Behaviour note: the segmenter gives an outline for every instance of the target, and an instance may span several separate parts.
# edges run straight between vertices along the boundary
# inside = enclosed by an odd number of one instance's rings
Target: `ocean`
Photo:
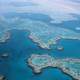
[[[61,58],[70,57],[80,58],[79,54],[80,52],[80,41],[76,40],[61,40],[58,44],[58,45],[62,45],[64,48],[64,50],[62,51],[57,51],[57,50],[52,48],[51,50],[43,49],[38,46],[36,42],[35,44],[31,39],[28,38],[29,34],[30,33],[23,30],[12,30],[10,31],[11,35],[10,39],[8,40],[4,43],[0,43],[0,55],[4,53],[8,53],[9,55],[9,57],[8,58],[0,59],[0,74],[2,74],[9,80],[71,80],[73,79],[69,76],[65,74],[58,69],[54,68],[47,68],[43,70],[41,74],[34,74],[32,70],[28,65],[27,63],[27,59],[32,55],[30,54],[46,54],[46,53],[54,57],[54,56],[57,57]]]

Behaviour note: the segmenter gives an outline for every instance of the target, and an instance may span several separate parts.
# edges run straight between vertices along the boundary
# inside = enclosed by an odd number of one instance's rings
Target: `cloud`
[[[38,13],[45,14],[51,17],[53,23],[61,23],[63,21],[75,20],[78,18],[74,16],[71,14],[80,15],[80,3],[76,2],[76,0],[8,0],[8,2],[7,2],[5,7],[3,4],[5,4],[4,0],[3,1],[2,7],[2,11],[4,12],[8,11],[6,12],[18,12],[22,13],[25,12],[30,13],[28,12],[33,13]],[[16,5],[12,5],[12,3],[16,3]],[[25,3],[29,5],[27,5],[23,4]],[[32,4],[36,4],[37,5],[32,5]],[[10,5],[7,5],[8,4]]]

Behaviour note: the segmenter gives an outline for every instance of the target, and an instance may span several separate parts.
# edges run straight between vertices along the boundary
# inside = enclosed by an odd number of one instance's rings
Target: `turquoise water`
[[[64,49],[62,51],[58,51],[55,47],[55,50],[52,49],[50,53],[52,56],[63,58],[69,58],[67,57],[72,58],[80,58],[80,41],[78,40],[65,40],[63,39],[59,41],[57,45],[58,46],[63,46]],[[53,49],[53,46],[52,47]]]
[[[61,57],[60,54],[63,54],[63,56],[65,56],[66,58],[67,53],[64,54],[64,53],[61,53],[57,54],[59,53],[55,51],[57,50],[51,50],[53,51],[41,49],[38,45],[37,47],[37,44],[33,42],[28,38],[29,32],[27,32],[27,36],[25,31],[21,31],[13,30],[11,31],[9,32],[11,32],[11,36],[10,40],[6,41],[8,42],[2,43],[0,45],[0,54],[4,53],[8,53],[9,55],[10,56],[6,59],[0,59],[0,74],[1,74],[5,75],[8,80],[72,80],[72,78],[66,75],[59,70],[58,69],[48,68],[43,70],[42,74],[36,75],[37,74],[33,74],[31,67],[30,69],[29,67],[26,62],[27,62],[27,60],[30,56],[32,54],[41,54],[45,53],[43,54],[47,53],[53,56],[54,56],[54,53],[57,57]],[[67,45],[67,43],[66,42],[64,43],[67,48],[66,43]]]
[[[46,53],[52,56],[58,57],[61,58],[71,57],[76,58],[80,58],[80,41],[78,40],[60,40],[60,42],[56,45],[59,46],[63,46],[64,48],[64,50],[63,51],[59,51],[55,48],[54,50],[52,45],[52,47],[51,50],[43,49],[38,46],[37,43],[35,43],[31,40],[28,38],[29,33],[28,31],[26,35],[26,31],[11,30],[13,31],[9,31],[11,32],[11,36],[10,40],[6,41],[8,42],[2,43],[0,45],[0,54],[4,53],[8,53],[9,55],[10,56],[6,59],[0,59],[0,74],[2,74],[6,76],[8,80],[71,80],[73,79],[69,76],[63,73],[58,69],[48,68],[43,70],[41,74],[38,75],[34,74],[33,73],[32,69],[28,66],[26,62],[27,62],[27,60],[31,55],[32,54],[46,54]],[[35,20],[39,20],[47,23],[48,24],[53,26],[56,25],[59,27],[63,27],[68,28],[74,30],[75,30],[76,25],[80,26],[80,20],[74,21],[65,22],[61,24],[51,24],[50,21],[51,19],[46,15],[37,14],[33,15],[35,14],[29,14],[31,13],[27,14],[26,13],[24,14],[18,14],[16,13],[12,15],[12,12],[11,15],[9,14],[8,13],[6,17],[10,17],[19,16],[23,18],[29,18]],[[79,32],[80,32],[80,31],[76,31]]]

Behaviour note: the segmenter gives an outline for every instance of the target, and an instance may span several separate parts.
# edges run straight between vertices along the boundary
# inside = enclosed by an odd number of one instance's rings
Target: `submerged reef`
[[[33,20],[25,18],[21,18],[16,16],[7,18],[3,16],[4,17],[0,17],[0,42],[4,42],[5,40],[9,38],[9,36],[4,36],[5,32],[6,32],[13,29],[21,30],[25,30],[30,32],[29,38],[33,40],[33,41],[38,43],[40,47],[48,49],[50,49],[50,47],[52,44],[56,44],[59,39],[76,39],[80,40],[80,33],[74,31],[66,28],[62,28],[57,26],[52,26],[44,22],[40,21]]]
[[[42,69],[49,67],[58,68],[59,69],[66,74],[70,76],[75,80],[80,80],[80,59],[67,58],[65,59],[60,59],[53,57],[50,56],[46,54],[47,55],[42,55],[32,54],[30,58],[28,60],[28,65],[33,69],[34,73],[41,73],[42,71]]]

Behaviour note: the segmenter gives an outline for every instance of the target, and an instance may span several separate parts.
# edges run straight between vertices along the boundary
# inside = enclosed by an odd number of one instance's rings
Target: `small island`
[[[59,51],[63,51],[64,49],[64,47],[62,46],[57,46],[57,50]]]
[[[5,59],[3,58],[8,58],[9,57],[9,53],[4,53],[0,55],[0,58]]]
[[[10,38],[10,32],[9,31],[14,29],[19,30],[25,30],[27,34],[27,30],[28,31],[30,32],[29,37],[34,42],[38,43],[38,45],[42,48],[47,49],[51,49],[51,45],[54,45],[58,43],[60,41],[58,40],[65,39],[69,39],[74,40],[72,39],[80,40],[80,33],[75,31],[71,29],[60,27],[55,26],[57,25],[53,26],[48,24],[42,21],[37,21],[29,19],[17,18],[17,22],[15,17],[14,20],[15,21],[9,22],[14,19],[13,18],[9,18],[9,20],[7,23],[7,18],[5,17],[4,21],[1,17],[0,21],[3,22],[3,24],[2,23],[1,24],[0,29],[1,27],[0,34],[0,42],[4,42],[2,43],[6,42],[4,41]],[[11,26],[12,24],[15,25],[17,26]],[[3,25],[4,23],[5,24],[5,26]],[[21,24],[18,24],[19,23]]]
[[[80,80],[80,59],[67,58],[65,59],[60,59],[52,57],[46,54],[47,55],[40,55],[32,54],[30,58],[28,60],[28,65],[33,69],[34,73],[38,73],[37,74],[42,72],[42,69],[49,67],[58,68],[59,69],[66,74],[72,77],[73,79],[74,80]]]
[[[5,77],[2,75],[0,75],[0,80],[5,80]]]
[[[0,38],[0,43],[2,43],[6,42],[6,39],[7,41],[10,37],[10,32],[8,31],[4,33]]]

